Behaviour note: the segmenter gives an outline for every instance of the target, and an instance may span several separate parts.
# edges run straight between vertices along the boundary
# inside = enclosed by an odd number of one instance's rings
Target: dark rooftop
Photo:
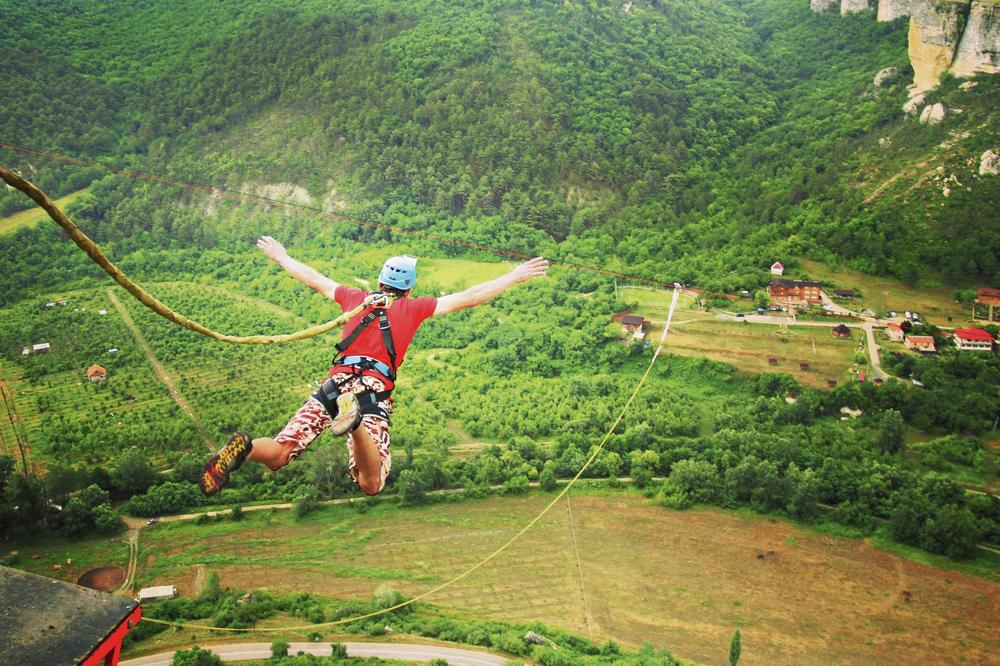
[[[5,567],[0,567],[0,664],[15,664],[19,666],[74,666],[82,661],[111,634],[138,605],[136,601]]]
[[[787,288],[804,287],[820,287],[821,283],[817,281],[808,281],[786,280],[771,280],[771,286],[779,286]]]
[[[643,325],[645,319],[641,316],[635,315],[625,315],[622,320],[623,325],[639,326]]]

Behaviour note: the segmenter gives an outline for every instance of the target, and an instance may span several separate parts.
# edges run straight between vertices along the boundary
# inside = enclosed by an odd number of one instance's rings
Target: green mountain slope
[[[781,0],[670,0],[636,3],[417,1],[400,6],[386,1],[193,3],[16,3],[1,1],[0,16],[16,28],[0,36],[3,77],[0,98],[11,111],[2,128],[2,142],[60,151],[205,183],[233,186],[285,182],[304,187],[316,203],[333,198],[353,214],[378,217],[392,211],[444,232],[524,224],[563,244],[560,251],[620,271],[728,290],[761,283],[773,258],[801,254],[912,279],[991,280],[1000,268],[994,222],[985,214],[997,202],[998,179],[986,179],[942,203],[908,194],[909,173],[924,159],[917,148],[940,144],[946,132],[970,133],[958,146],[963,155],[997,141],[996,82],[987,80],[964,96],[967,113],[932,129],[903,117],[904,83],[876,91],[871,77],[884,66],[907,70],[905,24],[879,24],[868,16],[814,15],[806,3]],[[217,221],[166,205],[176,194],[119,184],[96,192],[106,199],[89,215],[106,238],[155,228],[144,208],[204,229],[184,236],[202,243],[220,242]],[[97,174],[4,152],[4,162],[28,170],[57,195],[78,189]],[[0,212],[26,205],[18,193],[3,193]],[[897,148],[887,154],[877,139],[888,138]]]

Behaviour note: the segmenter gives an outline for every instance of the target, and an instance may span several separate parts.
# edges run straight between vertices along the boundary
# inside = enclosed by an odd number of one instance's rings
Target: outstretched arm
[[[479,305],[495,297],[510,288],[520,283],[535,277],[543,276],[547,273],[548,261],[541,257],[537,257],[518,266],[509,273],[496,279],[477,285],[458,293],[438,298],[434,315],[440,315]]]
[[[334,299],[334,293],[339,284],[314,269],[290,257],[282,244],[270,236],[263,236],[257,241],[257,245],[265,254],[302,283],[330,299]]]

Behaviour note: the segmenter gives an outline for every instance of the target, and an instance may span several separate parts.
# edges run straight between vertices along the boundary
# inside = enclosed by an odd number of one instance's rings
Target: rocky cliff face
[[[993,74],[1000,73],[1000,3],[980,1],[973,1],[966,25],[952,67],[953,73],[959,77],[968,77],[980,72]]]
[[[912,0],[882,0],[878,1],[877,16],[878,21],[893,21],[899,18],[910,15],[911,10]]]
[[[1000,73],[1000,0],[811,0],[811,9],[818,12],[830,11],[838,7],[841,14],[853,13],[869,9],[877,2],[876,19],[882,21],[891,21],[909,15],[909,53],[914,72],[914,88],[917,93],[935,88],[942,73],[949,72],[960,77],[969,77],[979,73]]]
[[[842,0],[841,6],[840,8],[841,14],[855,13],[867,10],[871,8],[871,4],[870,0]]]
[[[921,0],[912,7],[909,29],[909,55],[911,64],[914,70],[914,83],[917,91],[924,91],[934,88],[938,83],[940,75],[949,70],[954,59],[954,55],[962,35],[962,30],[969,4],[967,0]]]

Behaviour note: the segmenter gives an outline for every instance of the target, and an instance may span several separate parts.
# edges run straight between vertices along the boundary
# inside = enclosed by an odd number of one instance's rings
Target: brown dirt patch
[[[125,570],[121,566],[113,565],[92,569],[81,575],[77,581],[78,585],[92,589],[108,592],[114,591],[124,582],[126,574]]]

